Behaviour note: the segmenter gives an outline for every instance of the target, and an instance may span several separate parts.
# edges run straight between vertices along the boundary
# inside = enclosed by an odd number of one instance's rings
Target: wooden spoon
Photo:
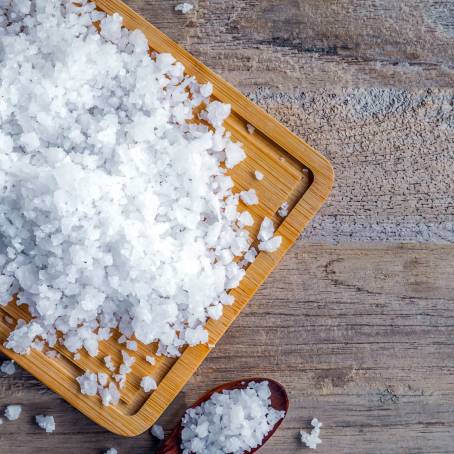
[[[283,411],[287,414],[289,403],[288,397],[286,392],[282,385],[273,380],[264,378],[250,378],[252,379],[240,380],[226,383],[215,388],[206,393],[189,408],[197,407],[209,399],[213,393],[220,393],[225,390],[242,389],[246,388],[250,382],[257,382],[268,381],[271,394],[271,404],[273,408],[279,411]],[[181,435],[182,427],[180,418],[179,422],[164,442],[157,454],[181,454]],[[274,433],[280,425],[284,418],[281,418],[263,439],[262,444],[251,450],[243,454],[252,454],[262,447]]]

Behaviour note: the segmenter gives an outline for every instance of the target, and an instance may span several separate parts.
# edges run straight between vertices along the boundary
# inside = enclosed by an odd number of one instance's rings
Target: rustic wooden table
[[[450,0],[325,0],[197,0],[195,11],[185,16],[174,12],[175,0],[129,0],[129,4],[333,160],[338,177],[333,195],[324,209],[160,421],[169,430],[190,401],[215,384],[247,376],[267,376],[281,381],[289,391],[291,408],[282,427],[261,454],[284,454],[301,452],[296,433],[315,416],[324,423],[319,453],[453,453],[454,447],[454,185],[452,175],[454,164],[454,64],[454,2]],[[23,371],[11,377],[0,376],[0,407],[12,402],[24,405],[21,419],[0,426],[0,453],[5,454],[95,454],[113,446],[122,454],[152,454],[156,445],[148,433],[133,439],[118,438],[99,428]],[[54,434],[45,434],[34,425],[32,416],[42,413],[53,414],[58,428]]]

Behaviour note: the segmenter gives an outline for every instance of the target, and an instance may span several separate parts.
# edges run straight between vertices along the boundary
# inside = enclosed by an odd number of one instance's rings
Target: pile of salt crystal
[[[57,330],[61,335],[61,342],[77,358],[82,347],[92,356],[97,356],[99,341],[109,339],[114,329],[119,328],[128,350],[138,349],[133,337],[145,344],[159,342],[158,355],[178,356],[185,345],[195,345],[209,340],[204,325],[208,318],[221,318],[223,305],[234,303],[227,291],[238,286],[245,273],[243,267],[254,260],[256,253],[245,228],[254,222],[249,213],[238,211],[239,199],[250,206],[259,202],[254,189],[234,195],[232,179],[225,173],[246,158],[241,144],[233,142],[222,124],[230,113],[230,106],[211,100],[212,84],[199,85],[195,79],[184,74],[184,67],[169,54],[154,54],[150,59],[147,40],[141,32],[124,30],[120,15],[107,16],[95,10],[95,4],[82,0],[76,4],[68,0],[27,0],[0,3],[0,24],[9,23],[8,27],[0,27],[0,149],[0,304],[6,304],[17,291],[19,303],[27,305],[33,317],[28,323],[20,319],[4,345],[21,354],[57,344]],[[119,399],[117,386],[88,372],[79,379],[83,393],[102,395],[103,402],[112,403]],[[125,361],[114,378],[121,389],[132,364]],[[261,240],[262,250],[272,252],[281,242],[272,237]],[[201,109],[200,118],[208,124],[193,124],[195,108]],[[100,34],[92,23],[100,20]],[[113,373],[114,365],[106,359],[106,365]]]
[[[260,445],[265,437],[280,419],[285,416],[285,412],[276,410],[272,407],[270,398],[271,394],[267,380],[259,383],[252,382],[244,389],[227,390],[220,393],[214,393],[209,400],[203,403],[198,407],[187,410],[182,420],[181,447],[183,454],[204,454],[211,452],[220,454],[225,453],[242,454]]]

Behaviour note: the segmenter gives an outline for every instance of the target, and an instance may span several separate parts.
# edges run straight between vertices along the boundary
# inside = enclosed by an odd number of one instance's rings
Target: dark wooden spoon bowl
[[[259,382],[268,381],[271,393],[271,404],[274,409],[279,411],[283,411],[287,414],[289,403],[287,394],[283,386],[279,383],[273,380],[264,378],[250,378],[231,382],[223,384],[207,392],[189,408],[197,407],[209,399],[213,393],[220,393],[225,390],[245,389],[250,382]],[[179,422],[163,443],[157,454],[181,454],[181,435],[182,427],[181,418]],[[271,437],[285,418],[281,418],[264,438],[261,444],[255,448],[243,454],[252,454],[262,447]]]

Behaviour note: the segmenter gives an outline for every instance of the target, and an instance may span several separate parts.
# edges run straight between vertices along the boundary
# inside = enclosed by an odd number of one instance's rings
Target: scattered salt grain
[[[118,454],[118,453],[117,449],[113,448],[109,448],[104,454]]]
[[[13,361],[5,361],[1,364],[0,368],[0,372],[1,372],[8,375],[13,375],[16,371],[15,362]]]
[[[256,128],[252,125],[248,123],[246,126],[247,130],[249,134],[253,134],[255,132]]]
[[[265,217],[262,223],[258,234],[258,238],[260,242],[258,246],[259,250],[267,252],[274,252],[280,248],[282,241],[282,236],[274,236],[274,226],[271,220],[267,217]]]
[[[243,390],[236,389],[213,394],[210,399],[194,409],[188,409],[182,420],[181,447],[183,454],[205,454],[209,452],[241,454],[245,451],[249,451],[261,444],[264,438],[276,424],[280,420],[285,416],[285,412],[275,410],[271,405],[271,394],[267,380],[259,383],[252,382]]]
[[[252,215],[247,211],[243,211],[238,218],[238,223],[240,227],[248,226],[252,226],[254,223],[254,221]]]
[[[145,358],[148,363],[152,365],[155,365],[156,363],[156,359],[152,356],[147,355]]]
[[[154,425],[153,425],[150,432],[151,432],[151,434],[160,440],[163,440],[165,437],[163,426],[156,424]]]
[[[282,241],[282,237],[280,236],[276,236],[268,240],[260,242],[257,248],[261,251],[267,252],[271,253],[276,251],[280,248]]]
[[[55,431],[55,421],[53,416],[37,415],[35,418],[36,424],[42,429],[46,431],[46,433],[51,433]]]
[[[16,420],[20,417],[22,409],[23,408],[19,405],[11,405],[7,406],[4,412],[4,416],[9,420],[11,421]]]
[[[133,341],[127,341],[126,344],[126,348],[132,351],[137,351],[137,342]]]
[[[186,14],[191,11],[194,7],[192,4],[186,3],[180,3],[182,4],[178,4],[175,8],[175,11],[178,11],[182,13],[182,14]]]
[[[255,205],[259,203],[259,199],[258,198],[255,190],[253,189],[249,189],[251,190],[240,192],[240,199],[247,205]]]
[[[289,205],[287,202],[284,202],[280,207],[278,211],[279,216],[284,218],[285,217],[288,215]]]
[[[117,339],[117,341],[119,344],[123,344],[127,342],[127,340],[126,336],[122,335]]]
[[[255,170],[254,174],[256,179],[260,181],[264,179],[264,174],[261,172],[257,170]]]
[[[142,378],[140,385],[144,392],[149,392],[153,390],[157,389],[157,384],[155,380],[151,377],[150,376],[146,376]]]
[[[315,417],[311,422],[313,428],[310,434],[300,429],[300,436],[301,442],[311,449],[316,449],[318,444],[323,443],[319,437],[320,433],[320,428],[322,427],[322,423]]]
[[[4,424],[3,423],[3,419],[1,417],[0,419],[0,425]]]

